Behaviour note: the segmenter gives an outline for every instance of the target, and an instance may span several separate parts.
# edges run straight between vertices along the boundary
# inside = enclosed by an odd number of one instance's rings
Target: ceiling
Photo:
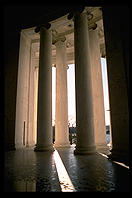
[[[74,63],[74,24],[73,19],[69,20],[68,19],[67,17],[69,13],[68,13],[54,20],[49,21],[51,25],[52,33],[52,42],[54,43],[56,39],[63,37],[67,38],[66,39],[67,54],[67,58],[68,64],[70,64]],[[102,7],[85,7],[85,12],[87,13],[88,25],[89,31],[95,26],[97,25],[98,34],[99,36],[100,48],[101,56],[104,57],[105,55],[104,33],[103,26],[102,13],[101,8]],[[39,41],[40,37],[39,33],[35,33],[34,29],[35,31],[36,26],[30,28],[24,29],[22,31],[27,37],[31,39],[32,45],[32,50],[34,54],[33,56],[34,62],[36,66],[38,65],[39,51]],[[56,60],[56,49],[55,45],[52,45],[52,63],[55,64]]]

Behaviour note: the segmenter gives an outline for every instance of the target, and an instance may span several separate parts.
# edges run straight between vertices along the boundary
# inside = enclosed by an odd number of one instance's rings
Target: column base
[[[80,154],[81,155],[85,155],[96,154],[97,153],[96,146],[80,147],[76,146],[75,150],[74,151],[75,156],[76,155]]]
[[[70,143],[62,143],[64,144],[60,143],[55,143],[54,146],[56,148],[70,148],[71,147]]]
[[[129,165],[129,151],[117,150],[113,149],[109,152],[111,152],[109,156],[108,154],[108,158],[115,161],[121,162],[125,164]]]
[[[54,148],[52,144],[48,146],[44,146],[36,145],[36,147],[34,149],[35,152],[41,152],[48,151],[52,151],[53,153],[54,149]]]
[[[98,151],[99,152],[107,154],[110,154],[110,150],[109,146],[106,145],[108,144],[96,144],[96,147]]]

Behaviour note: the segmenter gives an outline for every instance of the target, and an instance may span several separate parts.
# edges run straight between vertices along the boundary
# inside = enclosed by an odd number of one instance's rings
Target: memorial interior
[[[54,191],[72,192],[87,191],[128,191],[129,187],[129,112],[129,43],[128,8],[124,6],[75,6],[64,8],[55,6],[62,11],[58,14],[52,11],[44,15],[43,21],[39,17],[37,23],[34,19],[34,24],[20,26],[20,30],[16,29],[16,33],[11,33],[11,30],[5,34],[6,39],[4,40],[5,48],[5,85],[4,134],[5,163],[4,167],[5,187],[5,191],[41,191],[45,192]],[[76,104],[76,145],[70,145],[69,137],[68,116],[67,69],[69,64],[75,64],[75,82]],[[101,68],[101,57],[106,58],[107,64],[110,110],[110,133],[111,137],[110,148],[107,144],[105,120],[103,88]],[[55,132],[55,140],[53,143],[52,114],[52,67],[56,68]],[[70,175],[63,177],[65,166]],[[106,174],[107,179],[102,175],[104,171],[110,171],[110,175]],[[123,177],[126,178],[126,186],[123,182]],[[62,165],[60,169],[57,160]],[[5,22],[5,30],[7,27],[7,22]],[[93,173],[96,168],[97,175]],[[121,170],[123,174],[122,178],[120,174]],[[63,173],[59,172],[62,167]],[[22,170],[25,166],[26,170]]]

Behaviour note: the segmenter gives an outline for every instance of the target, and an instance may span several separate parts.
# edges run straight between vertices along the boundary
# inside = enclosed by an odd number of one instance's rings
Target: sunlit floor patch
[[[60,184],[62,191],[63,192],[75,192],[75,189],[67,172],[61,159],[59,154],[57,150],[55,150],[54,153],[54,157],[57,171]]]
[[[101,155],[106,158],[108,158],[108,156],[102,153],[98,153]]]
[[[113,162],[118,164],[128,169],[129,169],[129,166],[127,166],[123,163],[115,161],[113,161]]]
[[[129,169],[129,166],[127,166],[123,163],[115,161],[113,161],[113,162],[118,164],[128,169]],[[102,153],[98,153],[107,158],[108,158],[108,156]]]

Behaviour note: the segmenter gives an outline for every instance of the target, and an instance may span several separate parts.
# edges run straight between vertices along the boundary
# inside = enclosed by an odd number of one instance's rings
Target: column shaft
[[[92,30],[89,32],[90,46],[91,62],[92,80],[93,101],[94,122],[94,127],[95,141],[96,145],[98,148],[102,147],[106,147],[106,136],[105,117],[104,104],[103,85],[102,81],[101,62],[100,50],[98,34],[97,28],[96,30]]]
[[[70,146],[69,139],[68,119],[68,105],[67,86],[67,66],[66,53],[66,49],[65,42],[64,42],[60,40],[58,41],[57,41],[55,45],[56,45],[56,108],[55,127],[55,147],[68,147]]]
[[[33,133],[33,139],[35,144],[36,144],[36,140],[37,130],[37,103],[38,89],[38,67],[34,69],[34,118]]]
[[[52,73],[51,56],[51,52],[52,40],[51,33],[50,29],[46,29],[45,27],[41,27],[40,30],[40,47],[39,66],[39,71],[38,90],[38,105],[37,124],[37,144],[35,150],[38,151],[42,151],[53,150],[52,139]]]
[[[75,52],[75,76],[76,96],[76,114],[77,134],[77,143],[76,147],[75,154],[90,154],[96,152],[95,142],[94,137],[94,130],[93,111],[93,107],[92,90],[91,73],[90,60],[89,41],[88,28],[87,17],[85,13],[81,13],[80,15],[79,13],[75,15],[74,20],[74,32]]]
[[[121,7],[118,10],[118,16],[117,14],[117,10],[116,6],[111,8],[103,8],[104,29],[106,45],[107,65],[108,77],[109,89],[111,117],[111,125],[112,139],[112,143],[111,158],[118,160],[125,161],[129,161],[129,122],[128,89],[128,72],[127,68],[129,67],[129,60],[127,55],[129,55],[129,45],[127,42],[129,37],[129,29],[122,28],[128,20],[128,18],[127,14],[123,16],[123,18],[121,13],[125,11],[125,13],[129,12],[128,11],[127,9],[125,10]],[[122,36],[122,32],[123,30],[124,34]],[[124,49],[127,49],[128,51],[124,51]],[[125,23],[122,23],[124,19]]]
[[[25,34],[23,30],[21,33],[20,43],[19,56],[18,72],[17,89],[16,108],[16,112],[15,131],[15,145],[16,149],[25,146],[27,134],[28,126],[27,128],[28,114],[28,110],[29,102],[28,104],[29,92],[29,81],[30,75],[29,77],[30,63],[30,55],[31,45],[31,41]]]

